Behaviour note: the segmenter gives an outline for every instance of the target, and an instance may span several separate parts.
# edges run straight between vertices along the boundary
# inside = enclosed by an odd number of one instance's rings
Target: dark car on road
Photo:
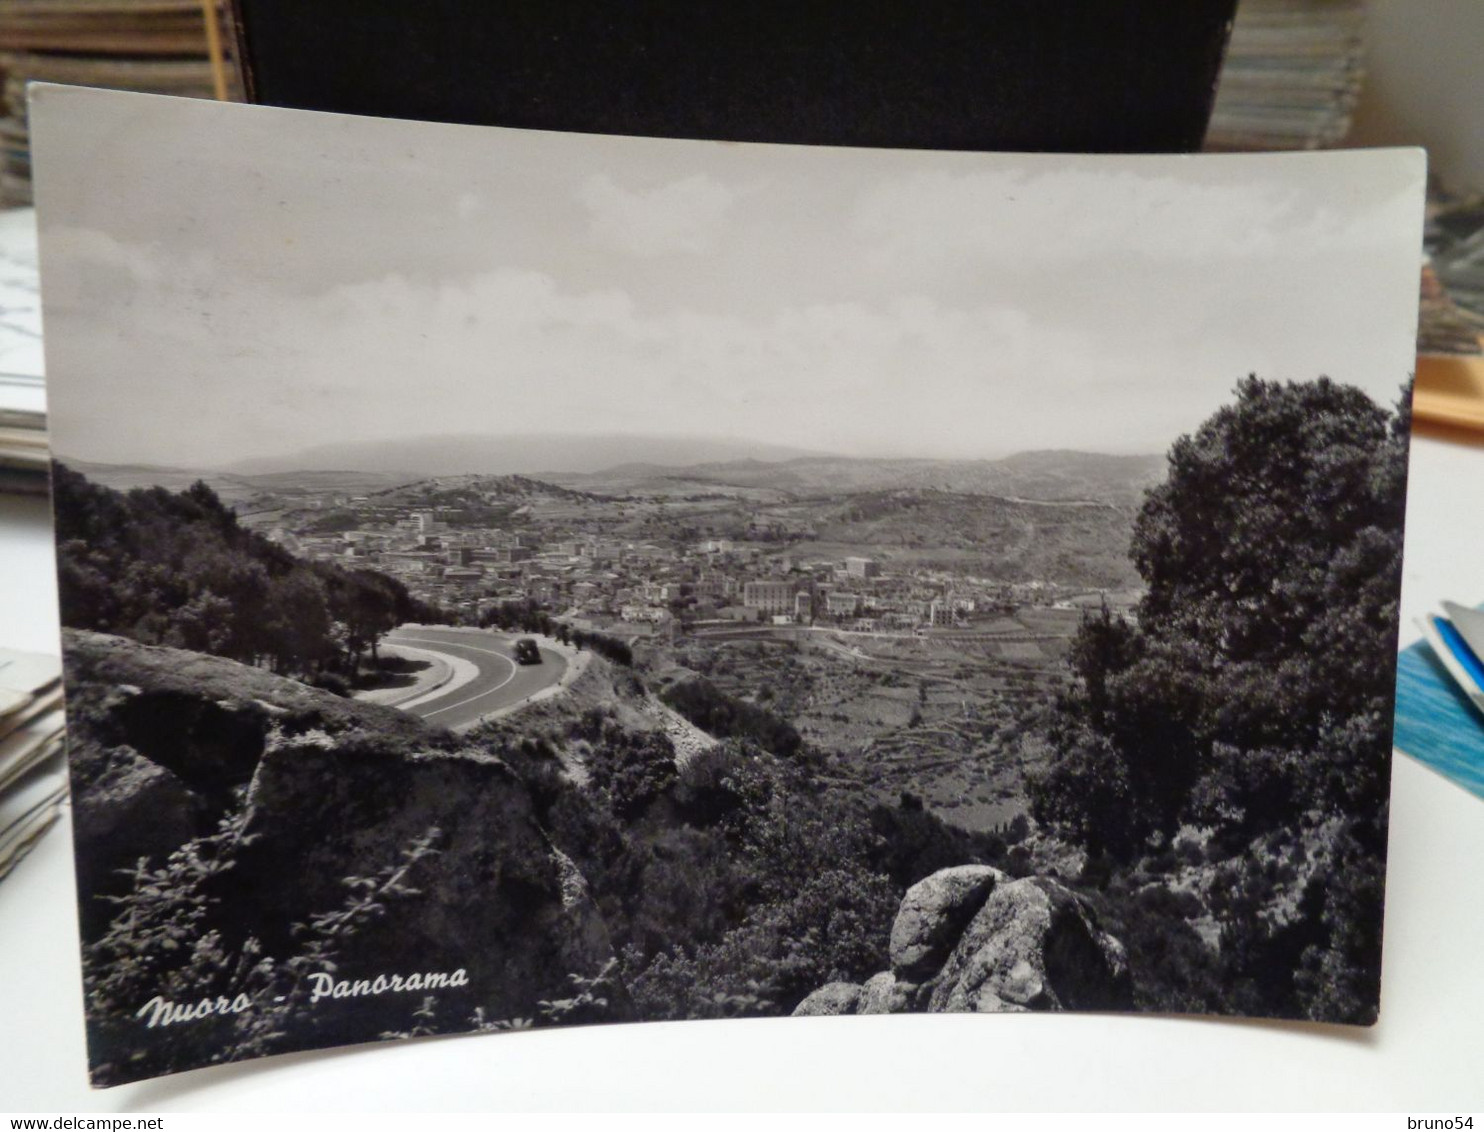
[[[517,662],[522,665],[542,663],[542,659],[536,640],[525,638],[516,642],[514,654]]]

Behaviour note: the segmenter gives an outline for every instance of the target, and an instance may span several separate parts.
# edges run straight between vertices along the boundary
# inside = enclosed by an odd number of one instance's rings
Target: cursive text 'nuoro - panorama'
[[[313,1005],[324,999],[340,999],[464,987],[470,985],[466,969],[460,968],[452,972],[416,972],[409,974],[382,974],[369,979],[337,980],[329,973],[319,972],[309,975],[309,1004]],[[176,1002],[157,995],[137,1010],[135,1016],[146,1021],[146,1028],[164,1027],[201,1020],[209,1017],[243,1013],[253,1006],[253,999],[244,993],[229,999],[224,996],[206,996],[195,1002]]]

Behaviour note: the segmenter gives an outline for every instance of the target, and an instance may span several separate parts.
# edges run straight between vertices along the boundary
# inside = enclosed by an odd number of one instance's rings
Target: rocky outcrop
[[[107,958],[132,937],[158,973],[199,944],[226,965],[250,954],[266,956],[262,970],[323,971],[356,992],[324,998],[290,1022],[292,1049],[408,1032],[422,996],[367,991],[379,976],[434,973],[437,990],[430,1029],[447,1030],[558,1016],[570,1021],[624,1019],[631,1014],[606,926],[579,868],[547,838],[527,784],[501,759],[401,712],[346,700],[232,661],[90,633],[67,633],[69,721],[85,944],[95,945],[109,930],[138,859],[159,871],[170,858],[210,862],[175,868],[152,889],[172,888],[170,901],[144,900],[112,925],[111,941],[88,976],[117,979],[120,969]],[[155,1056],[171,1069],[236,1056],[232,1048],[141,1052],[133,1014],[103,1017],[90,1017],[100,1058],[125,1057],[108,1071],[124,1080]],[[180,925],[150,920],[176,906],[200,910]],[[124,998],[147,998],[163,974]]]
[[[129,888],[128,872],[144,857],[157,866],[185,842],[214,832],[221,818],[238,806],[267,748],[310,732],[327,737],[373,732],[395,742],[432,734],[414,718],[393,710],[357,704],[258,669],[183,650],[143,645],[125,638],[71,629],[64,631],[67,693],[68,739],[81,914],[85,936],[95,935],[116,909],[110,900]]]
[[[1130,1009],[1133,1005],[1130,973],[1122,944],[1099,927],[1096,914],[1086,900],[1055,880],[1037,876],[1014,880],[988,866],[965,866],[936,872],[907,891],[892,928],[890,950],[892,969],[875,975],[862,985],[838,982],[819,989],[803,1001],[794,1014],[844,1014],[848,1013],[1082,1011]]]
[[[81,737],[73,727],[69,732],[69,752],[72,765],[75,855],[78,866],[79,914],[85,938],[101,933],[114,913],[114,905],[107,899],[128,890],[128,870],[142,860],[158,863],[183,844],[208,830],[209,806],[172,772],[144,757],[127,745],[108,747]]]
[[[552,845],[537,820],[528,789],[502,761],[467,752],[387,752],[368,739],[328,746],[309,741],[268,751],[247,795],[240,848],[231,875],[223,875],[237,934],[258,937],[272,955],[291,950],[296,942],[294,926],[353,906],[375,883],[388,894],[377,898],[380,908],[334,941],[339,969],[350,979],[387,970],[467,970],[470,986],[460,1018],[479,1008],[489,1018],[539,1018],[541,1002],[567,997],[571,975],[594,978],[614,955],[605,925],[576,866]],[[392,887],[384,882],[405,868]]]
[[[1131,983],[1123,945],[1098,927],[1096,916],[1087,902],[1054,880],[1033,876],[996,887],[969,925],[937,977],[928,1000],[929,1011],[1115,1010],[1132,1007]]]
[[[894,972],[886,971],[871,977],[862,987],[856,1010],[860,1015],[896,1013],[906,1012],[911,1006],[915,989],[912,984],[899,981]]]
[[[858,984],[844,982],[833,982],[817,989],[804,999],[793,1012],[795,1016],[818,1016],[852,1014],[856,1013],[863,988]]]
[[[956,945],[960,934],[998,884],[1007,878],[998,870],[984,865],[967,865],[942,870],[913,885],[906,893],[892,927],[890,942],[890,957],[893,971],[906,981],[922,981],[941,968]]]
[[[69,721],[76,715],[95,735],[133,744],[162,764],[189,750],[197,773],[211,766],[230,767],[224,773],[237,782],[246,782],[270,732],[298,733],[314,729],[333,735],[365,729],[395,737],[427,737],[431,730],[414,717],[394,709],[349,700],[251,666],[182,649],[144,645],[124,637],[65,628],[63,638]],[[242,723],[214,733],[221,720],[212,709],[219,709]]]

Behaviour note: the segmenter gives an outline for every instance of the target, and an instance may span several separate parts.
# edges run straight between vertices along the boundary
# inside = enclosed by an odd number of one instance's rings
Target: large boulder
[[[198,865],[175,870],[182,900],[197,901],[205,918],[191,924],[225,960],[260,953],[282,983],[324,972],[350,984],[382,977],[436,974],[432,1021],[415,1020],[424,1029],[455,1031],[525,1019],[591,1021],[632,1015],[606,928],[579,868],[552,844],[538,820],[530,790],[509,766],[400,711],[348,701],[233,661],[92,633],[66,634],[69,723],[86,945],[96,945],[118,912],[113,904],[87,897],[128,891],[129,880],[118,873],[144,856],[158,870],[176,849],[196,838]],[[372,992],[321,1000],[290,1021],[291,1039],[276,1048],[303,1048],[411,1031],[421,994]],[[137,1053],[136,1003],[125,1017],[94,1015],[95,1026],[114,1027],[128,1058]],[[117,963],[91,973],[118,973]]]
[[[1006,879],[1002,872],[986,865],[966,865],[941,870],[913,885],[905,895],[891,930],[889,951],[892,969],[898,978],[910,982],[920,982],[936,973],[954,949],[962,932],[998,885]]]
[[[914,985],[900,982],[892,971],[884,971],[873,976],[864,983],[855,1012],[862,1015],[908,1012],[911,1008],[914,992],[918,989]]]
[[[110,900],[131,890],[130,875],[142,858],[156,871],[186,842],[212,833],[225,816],[236,809],[268,746],[284,733],[313,730],[324,735],[372,729],[391,740],[431,734],[418,720],[401,712],[353,704],[294,681],[224,659],[98,633],[69,629],[63,631],[68,724],[68,746],[82,926],[85,941],[95,941],[119,910]]]
[[[238,932],[261,940],[269,954],[290,954],[304,943],[292,925],[323,923],[325,915],[351,913],[352,924],[332,940],[339,979],[371,978],[385,972],[466,970],[468,989],[440,997],[440,1020],[541,1018],[561,1002],[564,1020],[626,1017],[629,1008],[623,990],[611,979],[596,993],[607,1005],[574,1017],[582,980],[596,980],[615,957],[608,933],[579,869],[553,846],[538,823],[527,787],[502,761],[476,752],[386,750],[372,737],[326,745],[311,739],[270,749],[264,756],[246,801],[241,843],[227,877]],[[372,1026],[387,1003],[372,999],[338,1008],[342,1027]],[[378,907],[353,911],[368,894]]]
[[[345,699],[257,668],[218,657],[162,646],[148,646],[123,637],[72,629],[62,630],[70,728],[79,726],[107,744],[129,743],[147,758],[166,766],[179,762],[181,777],[188,783],[198,776],[237,785],[247,782],[270,729],[297,733],[313,728],[331,735],[369,728],[389,737],[424,738],[430,729],[415,717],[395,709]]]
[[[186,842],[210,830],[211,809],[172,772],[146,758],[129,746],[104,747],[79,735],[72,738],[69,751],[73,779],[74,839],[77,868],[79,913],[85,938],[91,939],[103,931],[118,910],[112,900],[130,891],[132,871],[142,859],[157,869],[170,854]]]
[[[793,1011],[794,1016],[849,1015],[856,1014],[862,991],[861,985],[847,982],[832,982],[821,987],[810,994]]]
[[[218,812],[225,811],[234,803],[235,793],[249,783],[269,738],[270,714],[258,701],[231,698],[213,699],[186,690],[152,689],[114,697],[110,717],[126,742],[152,762],[167,769]]]
[[[1086,901],[1052,879],[1031,877],[997,886],[968,926],[935,981],[928,1004],[930,1012],[1003,1012],[1057,1010],[1125,1010],[1133,1007],[1131,980],[1123,945],[1100,929],[1095,914]]]

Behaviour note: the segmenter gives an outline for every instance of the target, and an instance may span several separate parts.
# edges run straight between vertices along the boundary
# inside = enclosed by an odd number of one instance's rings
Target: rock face
[[[107,747],[80,738],[75,727],[69,734],[69,753],[73,783],[74,833],[79,886],[79,913],[84,937],[91,937],[104,930],[115,909],[106,899],[128,890],[127,870],[143,858],[158,863],[180,846],[207,831],[208,806],[174,774],[126,745]]]
[[[212,833],[221,819],[237,806],[268,747],[299,731],[335,735],[372,730],[393,740],[429,735],[418,721],[404,713],[352,703],[261,670],[182,650],[151,646],[104,634],[67,629],[64,633],[68,722],[68,754],[74,807],[81,920],[85,939],[98,934],[117,909],[108,899],[128,890],[127,870],[146,857],[157,867],[185,842]]]
[[[911,1005],[914,987],[908,983],[900,982],[892,971],[885,971],[872,976],[862,987],[856,1013],[863,1015],[907,1012]]]
[[[146,983],[90,1000],[90,1044],[98,1079],[115,1081],[239,1056],[224,1033],[217,1048],[142,1038],[133,1012],[199,943],[226,967],[258,954],[270,970],[333,973],[333,980],[369,985],[380,976],[464,972],[458,982],[439,981],[425,1028],[445,1032],[524,1019],[620,1020],[632,1015],[626,991],[614,976],[609,933],[578,867],[552,844],[538,820],[530,789],[502,760],[396,710],[355,703],[227,660],[95,634],[68,632],[66,644],[70,741],[87,975],[93,983],[131,978],[115,959],[121,938],[136,945],[151,973]],[[422,996],[361,992],[322,1000],[289,1019],[284,1048],[311,1048],[408,1031]],[[130,891],[126,871],[144,856],[152,869],[205,854],[211,869],[179,868],[154,886],[197,914],[174,925],[147,900],[125,918],[107,897]]]
[[[358,893],[350,878],[383,881],[406,868],[376,912],[335,942],[342,978],[370,977],[381,971],[466,969],[471,984],[462,1018],[481,1008],[488,1019],[539,1018],[540,1002],[570,995],[569,975],[593,978],[614,955],[605,926],[578,869],[552,845],[536,819],[528,790],[507,766],[494,757],[462,752],[385,752],[368,738],[328,747],[310,741],[267,752],[247,796],[242,841],[231,874],[222,874],[239,932],[260,939],[271,955],[294,948],[293,925],[350,907]]]
[[[1133,1004],[1131,978],[1122,944],[1099,928],[1096,915],[1084,899],[1054,880],[1037,876],[1014,881],[988,866],[964,866],[940,871],[913,886],[904,897],[892,929],[890,951],[892,969],[873,976],[863,985],[839,982],[820,988],[803,1001],[794,1014],[866,1014],[910,1012],[1002,1012],[1130,1009]]]
[[[1099,929],[1094,913],[1081,898],[1053,880],[1032,876],[997,887],[962,935],[956,948],[938,975],[927,1004],[930,1011],[1114,1010],[1132,1006],[1131,983],[1124,949],[1119,942]]]
[[[1006,879],[1003,873],[989,866],[967,865],[942,870],[913,885],[906,893],[891,931],[890,956],[893,971],[905,981],[922,981],[939,969],[957,944],[959,935],[998,884]]]
[[[860,984],[844,982],[833,982],[817,989],[804,999],[793,1011],[794,1016],[814,1016],[856,1014],[862,991]]]

